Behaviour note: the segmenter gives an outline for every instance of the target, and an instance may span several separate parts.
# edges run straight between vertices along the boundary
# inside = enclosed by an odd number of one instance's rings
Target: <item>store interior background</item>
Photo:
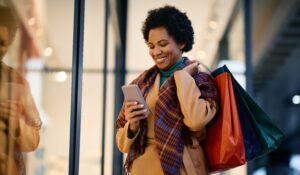
[[[68,0],[0,0],[0,4],[9,5],[13,7],[20,20],[20,25],[25,29],[17,31],[17,36],[4,61],[11,66],[23,72],[29,82],[42,119],[41,140],[38,148],[33,152],[24,154],[26,161],[27,174],[34,175],[68,175],[69,157],[71,96],[74,8],[74,1]],[[252,174],[256,175],[275,174],[300,174],[300,129],[300,80],[298,76],[300,72],[300,0],[252,0],[252,32],[253,96],[271,117],[275,124],[284,132],[286,137],[279,150],[269,155],[249,163],[249,167],[243,166],[219,174],[234,175]],[[116,107],[115,88],[120,88],[115,86],[117,58],[118,54],[115,49],[120,47],[120,34],[122,29],[118,25],[119,20],[116,8],[121,1],[117,0],[110,0],[110,14],[108,23],[107,68],[107,80],[105,93],[103,83],[105,42],[104,44],[105,0],[85,0],[83,76],[79,174],[101,175],[101,167],[102,147],[104,147],[104,175],[116,174],[114,168],[113,152],[117,151],[114,146],[114,124]],[[173,5],[187,13],[191,20],[195,33],[195,43],[192,50],[184,55],[201,61],[213,70],[224,63],[228,65],[240,82],[245,88],[245,41],[243,0],[161,0],[157,1],[143,0],[127,0],[127,19],[125,49],[126,74],[125,79],[127,84],[142,71],[153,65],[152,60],[148,53],[148,49],[142,37],[141,27],[148,10],[168,4]],[[38,54],[32,55],[27,51],[31,48],[21,48],[22,43],[38,50]],[[29,37],[25,41],[20,38],[25,34]],[[106,139],[102,140],[103,125]],[[103,92],[108,97],[103,102]],[[106,112],[103,117],[103,105]],[[105,115],[105,123],[102,122]]]

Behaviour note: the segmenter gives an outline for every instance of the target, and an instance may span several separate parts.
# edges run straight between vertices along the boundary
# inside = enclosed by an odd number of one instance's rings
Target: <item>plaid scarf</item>
[[[183,115],[181,111],[180,104],[176,92],[176,86],[174,78],[172,74],[161,87],[159,90],[158,99],[155,106],[155,138],[162,168],[165,175],[175,175],[179,174],[180,167],[182,163],[182,158],[185,141],[187,136],[185,131],[186,127],[183,122]],[[146,120],[143,120],[140,124],[140,133],[131,147],[124,165],[123,174],[129,174],[129,172],[132,161],[140,155],[144,153],[146,145],[146,136],[147,130],[146,125]],[[201,97],[209,101],[213,100],[217,101],[217,90],[214,84],[212,77],[205,73],[199,72],[193,76],[197,85],[201,92]],[[155,65],[144,72],[134,80],[131,84],[137,84],[140,88],[145,99],[154,83],[156,77],[159,72],[158,68]],[[117,129],[124,126],[126,123],[124,111],[124,105],[119,114],[116,124]],[[184,63],[177,69],[180,70],[192,63],[188,58],[184,58]]]

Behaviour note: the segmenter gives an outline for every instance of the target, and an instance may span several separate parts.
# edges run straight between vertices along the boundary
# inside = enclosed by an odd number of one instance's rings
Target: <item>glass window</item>
[[[49,1],[41,0],[37,1],[33,0],[29,1],[25,0],[0,0],[0,19],[1,59],[1,77],[0,81],[1,93],[0,99],[1,137],[1,157],[0,174],[12,174],[24,172],[31,175],[40,174],[52,174],[59,175],[68,173],[69,151],[70,109],[72,55],[73,21],[73,1]]]
[[[99,175],[101,172],[104,167],[104,174],[112,174],[113,160],[112,161],[113,156],[114,120],[114,108],[115,74],[114,70],[115,64],[115,52],[117,37],[112,20],[109,20],[108,25],[107,59],[106,70],[104,70],[105,65],[104,60],[104,50],[105,11],[105,0],[93,0],[89,1],[85,1],[85,15],[84,38],[84,50],[82,100],[81,129],[80,152],[79,174]],[[102,163],[102,156],[104,156],[103,167],[101,167]],[[104,128],[105,141],[102,136]],[[104,155],[102,155],[102,149],[104,146]],[[104,73],[106,73],[106,80],[104,80]],[[115,15],[115,12],[111,12],[111,15]],[[114,6],[112,2],[110,6]],[[107,98],[103,98],[105,94]]]

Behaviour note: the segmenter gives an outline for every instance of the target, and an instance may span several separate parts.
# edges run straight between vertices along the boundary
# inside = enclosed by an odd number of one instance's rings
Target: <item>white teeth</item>
[[[159,64],[163,63],[166,58],[167,57],[161,57],[156,59],[158,64]]]

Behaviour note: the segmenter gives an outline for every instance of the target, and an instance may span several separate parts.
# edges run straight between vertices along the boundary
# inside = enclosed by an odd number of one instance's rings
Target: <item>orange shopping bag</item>
[[[242,130],[240,124],[238,111],[236,103],[235,98],[231,77],[229,73],[221,70],[215,74],[213,74],[216,85],[219,91],[220,97],[220,101],[219,112],[214,120],[208,125],[206,138],[203,142],[203,146],[209,166],[210,172],[214,172],[231,168],[241,165],[245,164],[246,161]]]

